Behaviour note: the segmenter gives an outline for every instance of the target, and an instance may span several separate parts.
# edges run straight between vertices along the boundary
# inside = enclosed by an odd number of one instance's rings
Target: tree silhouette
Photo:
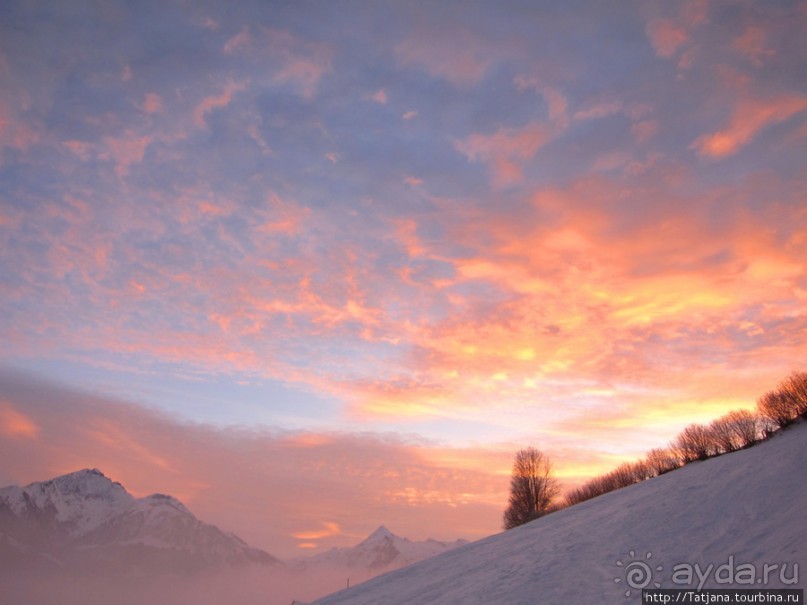
[[[511,476],[509,502],[504,514],[504,529],[510,529],[533,520],[547,513],[552,500],[559,492],[559,484],[552,474],[551,462],[545,454],[539,450],[530,447],[519,451],[516,455]]]

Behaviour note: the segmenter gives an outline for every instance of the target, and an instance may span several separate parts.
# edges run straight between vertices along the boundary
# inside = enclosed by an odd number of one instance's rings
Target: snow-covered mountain
[[[375,574],[411,564],[468,543],[464,539],[453,542],[442,542],[431,539],[423,541],[414,541],[395,535],[382,525],[356,546],[347,548],[333,548],[323,553],[295,561],[297,569],[315,570],[321,568],[369,571]]]
[[[47,481],[33,483],[25,487],[11,486],[0,489],[0,562],[5,566],[90,568],[97,569],[99,565],[115,571],[138,570],[189,571],[224,565],[279,564],[278,560],[263,551],[251,547],[237,537],[199,520],[177,499],[160,493],[136,499],[118,482],[113,482],[97,469],[85,469]]]
[[[316,601],[317,605],[495,604],[506,605],[534,603],[638,603],[642,587],[697,588],[699,584],[708,588],[805,588],[807,577],[807,423],[801,423],[752,448],[690,465],[659,477],[590,500],[516,528],[389,573]]]

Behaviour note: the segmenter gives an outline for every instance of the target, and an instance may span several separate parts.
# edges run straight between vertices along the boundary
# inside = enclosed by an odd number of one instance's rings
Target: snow
[[[21,515],[33,504],[38,510],[51,512],[56,520],[67,525],[69,534],[75,536],[87,533],[122,511],[132,506],[135,500],[123,487],[120,483],[113,482],[97,469],[85,469],[47,481],[33,483],[23,488],[12,486],[0,489],[0,500],[5,500],[16,515]]]
[[[389,573],[316,601],[317,605],[433,604],[610,603],[636,602],[639,588],[627,585],[626,568],[647,564],[652,582],[664,588],[698,587],[697,574],[687,586],[675,570],[711,570],[702,586],[749,588],[741,584],[718,584],[713,573],[719,566],[753,564],[761,577],[763,564],[787,564],[785,580],[792,579],[797,564],[802,577],[807,571],[807,424],[798,425],[751,449],[692,464],[666,475],[608,494],[552,514],[528,524]],[[786,586],[775,572],[764,587]],[[797,575],[801,588],[806,581]]]
[[[162,494],[155,494],[142,498],[135,498],[125,490],[120,483],[114,482],[97,469],[85,469],[47,481],[33,483],[25,487],[11,486],[0,489],[0,509],[4,503],[16,515],[18,524],[32,523],[50,535],[50,543],[85,551],[101,548],[138,545],[175,551],[180,549],[189,554],[197,554],[209,561],[242,561],[277,562],[269,554],[250,547],[236,536],[224,533],[215,526],[201,522],[176,498]]]

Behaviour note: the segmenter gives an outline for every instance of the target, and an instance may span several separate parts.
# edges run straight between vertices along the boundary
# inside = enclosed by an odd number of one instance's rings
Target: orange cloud
[[[338,523],[325,521],[320,525],[322,525],[321,529],[295,532],[291,534],[295,539],[308,541],[313,540],[320,540],[324,538],[333,537],[342,534],[342,529]]]
[[[785,121],[807,109],[807,98],[796,96],[784,96],[768,100],[742,100],[738,103],[728,124],[724,129],[709,135],[704,135],[693,142],[692,147],[697,150],[700,155],[718,159],[732,155],[751,142],[756,135],[766,127],[773,124]]]

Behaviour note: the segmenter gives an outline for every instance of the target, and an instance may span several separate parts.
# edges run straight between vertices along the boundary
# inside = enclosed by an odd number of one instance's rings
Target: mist
[[[168,572],[158,574],[112,573],[108,574],[26,570],[14,572],[7,570],[0,572],[0,584],[3,588],[4,602],[12,603],[46,605],[140,605],[144,604],[199,605],[219,605],[224,602],[233,605],[288,605],[293,602],[308,602],[346,587],[348,580],[354,586],[369,578],[369,573],[348,578],[346,572],[337,570],[310,572],[300,572],[283,569],[252,569],[244,569],[203,572],[192,575]]]

